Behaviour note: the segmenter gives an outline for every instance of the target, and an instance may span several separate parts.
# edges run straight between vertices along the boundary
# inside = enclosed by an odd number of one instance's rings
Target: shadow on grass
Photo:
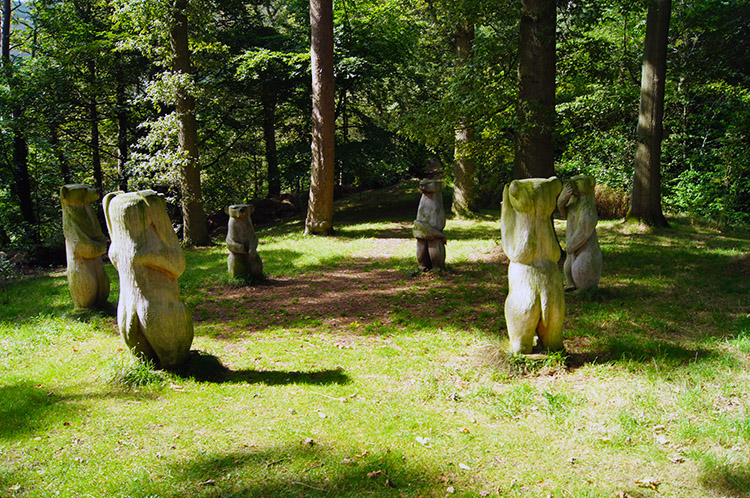
[[[294,371],[284,371],[232,370],[223,365],[217,357],[199,351],[193,350],[185,364],[171,372],[176,376],[187,379],[192,379],[199,382],[220,383],[240,383],[274,385],[301,384],[316,385],[339,384],[348,384],[351,380],[341,369],[331,369],[306,372]]]
[[[445,485],[440,479],[437,469],[430,469],[411,459],[406,459],[397,451],[385,450],[375,451],[360,458],[339,448],[329,446],[324,442],[311,445],[301,441],[264,450],[249,449],[245,451],[218,452],[191,459],[170,462],[164,472],[168,478],[156,480],[144,478],[132,484],[132,496],[190,497],[200,498],[238,496],[246,497],[281,498],[289,497],[300,498],[330,496],[340,498],[350,498],[366,496],[394,496],[411,497],[442,496]],[[351,463],[342,463],[346,459]]]
[[[723,496],[742,497],[750,497],[750,467],[746,464],[743,465],[736,462],[719,462],[713,457],[703,461],[702,473],[700,477],[700,481],[705,487],[714,489]]]
[[[52,428],[59,421],[69,422],[71,418],[76,417],[83,409],[79,402],[95,398],[150,399],[152,395],[141,393],[113,392],[98,394],[59,394],[49,391],[43,386],[33,384],[29,382],[21,382],[11,385],[0,386],[0,439],[11,439],[38,432],[43,433]]]

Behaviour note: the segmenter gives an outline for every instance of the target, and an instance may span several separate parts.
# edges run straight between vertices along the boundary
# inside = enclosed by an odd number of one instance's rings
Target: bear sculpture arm
[[[432,240],[439,240],[446,244],[447,239],[443,232],[433,227],[429,224],[425,222],[421,221],[417,219],[414,222],[413,234],[415,238],[421,239]]]
[[[598,220],[595,203],[593,196],[585,195],[575,199],[575,213],[571,212],[569,217],[568,234],[566,238],[566,248],[569,253],[576,253],[583,248],[588,241],[595,233]]]

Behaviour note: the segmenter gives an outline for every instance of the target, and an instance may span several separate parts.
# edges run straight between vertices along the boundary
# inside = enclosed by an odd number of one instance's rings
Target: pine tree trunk
[[[556,19],[555,0],[522,0],[519,40],[518,85],[517,110],[518,129],[516,133],[516,148],[514,168],[514,178],[546,178],[554,175],[554,144],[553,139],[555,108],[555,59]]]
[[[307,217],[305,225],[305,234],[314,234],[327,235],[333,232],[332,220],[333,210],[335,134],[335,105],[333,59],[333,11],[332,0],[310,0],[312,89],[313,99],[312,111],[311,178]]]
[[[271,97],[264,95],[262,99],[263,113],[263,127],[267,170],[268,192],[270,196],[279,196],[281,192],[279,167],[275,131],[275,103]]]
[[[663,214],[661,204],[661,177],[660,173],[661,145],[663,134],[663,115],[666,68],[666,58],[671,7],[671,0],[650,0],[647,18],[642,73],[640,106],[638,125],[638,142],[635,161],[634,181],[630,207],[625,221],[655,226],[667,226],[667,221]]]
[[[454,166],[454,187],[452,209],[453,214],[458,217],[470,215],[476,209],[475,202],[475,162],[472,156],[472,148],[475,138],[474,126],[469,118],[461,117],[458,121],[455,133]],[[474,24],[465,24],[458,27],[456,35],[457,65],[460,68],[469,62],[474,38]]]
[[[58,131],[58,127],[56,123],[52,123],[50,126],[50,146],[56,157],[60,168],[60,173],[65,184],[69,184],[72,183],[70,168],[64,153],[60,146]]]
[[[126,170],[126,164],[128,156],[129,147],[128,136],[128,114],[126,104],[125,86],[122,82],[118,82],[116,94],[117,120],[117,159],[118,187],[122,192],[128,192],[128,184],[129,176]]]
[[[197,124],[195,109],[195,99],[184,86],[180,85],[176,91],[176,110],[178,117],[178,135],[179,147],[184,151],[185,160],[180,169],[181,200],[183,215],[183,242],[187,245],[208,245],[210,241],[201,196],[200,173],[198,165],[199,154],[198,147]],[[173,17],[170,32],[170,40],[173,58],[173,69],[176,73],[191,74],[190,54],[188,40],[187,0],[176,0],[173,9]]]
[[[21,216],[25,223],[34,228],[37,222],[32,198],[31,185],[31,180],[28,169],[28,146],[21,123],[26,115],[22,105],[18,102],[12,102],[11,124],[10,128],[13,135],[13,172],[14,184],[12,189],[18,199]],[[10,56],[10,29],[12,9],[10,0],[3,0],[2,21],[2,32],[0,36],[0,55],[4,72],[10,88],[12,98],[14,91],[12,62]],[[32,232],[32,238],[37,238]]]

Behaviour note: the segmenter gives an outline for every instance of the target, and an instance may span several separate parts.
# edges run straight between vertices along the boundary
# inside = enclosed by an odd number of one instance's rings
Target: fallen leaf
[[[395,485],[391,478],[386,478],[385,483],[386,486],[390,487],[395,488]]]
[[[665,445],[669,444],[669,440],[664,436],[662,435],[658,435],[656,438],[656,440],[659,444],[664,445]]]
[[[658,481],[648,478],[638,480],[634,480],[634,482],[637,486],[646,488],[651,489],[658,492],[658,488],[661,483]]]
[[[492,493],[489,491],[484,490],[486,491],[480,491],[480,496],[483,497],[489,496]]]
[[[343,458],[341,463],[344,464],[350,464],[354,462],[355,461],[348,457],[344,457],[346,458]]]
[[[451,494],[455,493],[455,488],[452,486],[448,486],[446,490],[447,493]]]
[[[568,460],[569,463],[572,464],[576,463],[577,462],[577,458],[575,457],[570,457]]]
[[[181,392],[185,390],[184,386],[182,386],[172,383],[170,383],[169,387],[174,390],[177,391],[181,391]]]
[[[655,432],[661,432],[665,430],[667,428],[663,425],[657,425],[652,428],[652,430]]]
[[[381,470],[378,470],[370,472],[367,475],[367,477],[372,479],[375,478],[376,478],[384,474],[385,473]]]
[[[459,429],[460,434],[461,433],[470,433],[470,430],[467,428],[463,427]]]
[[[632,496],[625,492],[622,491],[618,492],[618,498],[632,498]]]
[[[305,438],[303,441],[304,444],[310,446],[312,446],[316,444],[314,440],[310,438]]]
[[[681,463],[685,462],[685,458],[681,456],[677,455],[678,456],[669,457],[669,461],[672,463]]]
[[[425,437],[417,436],[416,441],[424,447],[427,448],[431,448],[433,447],[429,444],[430,439]]]
[[[459,468],[466,470],[471,470],[471,468],[469,466],[462,463],[460,463],[459,466]]]
[[[208,480],[198,483],[201,486],[211,486],[215,485],[215,480],[211,479],[208,479]]]
[[[366,450],[360,454],[355,454],[356,457],[361,458],[365,457],[369,455],[369,452]]]

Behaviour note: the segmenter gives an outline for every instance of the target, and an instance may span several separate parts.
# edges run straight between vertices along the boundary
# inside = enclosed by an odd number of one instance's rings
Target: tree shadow
[[[195,350],[192,350],[185,363],[170,372],[178,377],[202,382],[223,384],[224,383],[233,384],[238,383],[276,385],[301,384],[314,385],[322,385],[335,384],[344,385],[350,383],[351,379],[340,369],[328,369],[305,372],[297,371],[284,371],[276,370],[270,371],[248,370],[233,370],[223,365],[219,359],[213,355]]]
[[[153,395],[144,393],[124,392],[110,392],[95,394],[86,393],[82,394],[58,394],[41,385],[36,385],[27,381],[0,387],[0,439],[14,439],[36,431],[46,431],[57,421],[63,421],[67,422],[72,418],[79,416],[82,410],[79,402],[97,398],[136,399],[136,400],[153,399]]]
[[[432,496],[436,488],[444,486],[437,469],[432,469],[406,458],[395,450],[375,451],[360,458],[339,448],[323,443],[301,441],[264,449],[253,449],[219,452],[167,463],[163,473],[168,478],[135,483],[129,495],[138,496],[184,497],[207,498],[232,496],[274,498],[292,497],[297,498],[332,496],[340,497],[383,496]]]
[[[709,458],[710,461],[704,461],[700,478],[700,481],[705,487],[714,489],[723,496],[742,497],[750,497],[750,466],[735,463],[719,462]]]

